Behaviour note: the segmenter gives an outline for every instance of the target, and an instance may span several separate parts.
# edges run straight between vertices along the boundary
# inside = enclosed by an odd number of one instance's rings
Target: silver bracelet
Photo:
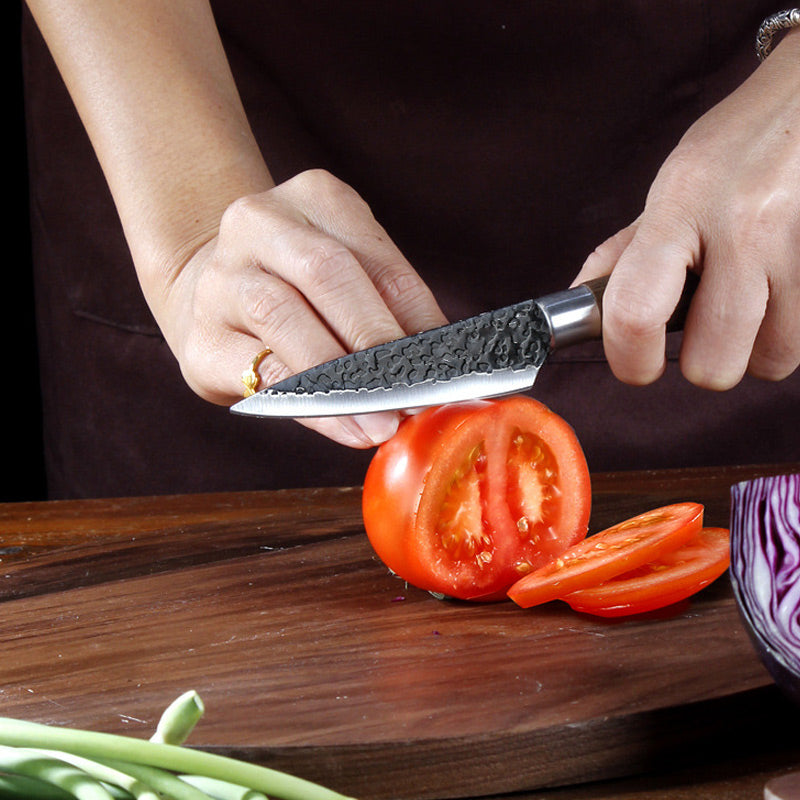
[[[756,40],[756,50],[759,61],[763,61],[769,54],[772,48],[773,38],[779,31],[793,27],[800,26],[800,9],[794,8],[777,13],[764,20],[759,29]]]

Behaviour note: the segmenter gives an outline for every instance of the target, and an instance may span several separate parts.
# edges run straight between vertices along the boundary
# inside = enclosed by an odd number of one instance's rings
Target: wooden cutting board
[[[0,716],[148,737],[164,707],[186,689],[199,691],[207,713],[188,743],[296,773],[359,798],[442,798],[473,797],[629,775],[715,753],[766,748],[800,736],[797,713],[777,694],[742,628],[727,579],[722,579],[689,603],[650,618],[607,621],[576,614],[559,602],[525,612],[509,603],[481,605],[442,601],[405,585],[377,562],[362,531],[358,488],[0,505]],[[779,467],[595,475],[592,531],[660,504],[681,500],[704,502],[707,524],[727,525],[731,482],[769,471],[798,471],[798,464]]]

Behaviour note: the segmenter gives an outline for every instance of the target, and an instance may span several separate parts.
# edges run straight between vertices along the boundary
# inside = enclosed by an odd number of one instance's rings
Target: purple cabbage
[[[731,578],[738,607],[764,664],[778,685],[791,697],[800,704],[800,474],[758,478],[731,486]]]

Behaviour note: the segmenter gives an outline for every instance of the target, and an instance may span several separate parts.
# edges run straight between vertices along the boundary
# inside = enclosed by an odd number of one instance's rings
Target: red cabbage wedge
[[[763,662],[776,682],[790,697],[800,704],[800,473],[770,477],[763,477],[733,485],[731,489],[731,575],[734,592],[740,611]]]

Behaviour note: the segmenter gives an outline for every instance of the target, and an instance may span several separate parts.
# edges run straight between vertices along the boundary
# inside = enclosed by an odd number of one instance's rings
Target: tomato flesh
[[[542,558],[561,551],[560,545],[553,546],[559,538],[554,528],[561,513],[561,492],[558,485],[558,467],[556,458],[546,443],[534,435],[517,430],[512,435],[512,441],[508,459],[509,471],[509,482],[507,501],[509,511],[523,546],[520,559],[515,563],[515,568],[521,575],[529,572]]]
[[[666,607],[692,596],[718,578],[728,569],[730,562],[729,530],[722,528],[704,528],[685,544],[644,565],[591,588],[578,591],[561,598],[577,611],[605,617],[613,617],[643,613]]]
[[[365,529],[377,554],[389,568],[415,586],[462,599],[504,599],[506,589],[522,575],[541,565],[586,535],[591,502],[588,466],[575,434],[563,419],[530,397],[518,396],[431,408],[406,419],[395,436],[377,450],[365,478],[363,504]]]
[[[519,605],[525,608],[554,600],[609,580],[623,573],[637,568],[684,544],[702,529],[703,506],[696,503],[679,503],[658,508],[617,524],[601,532],[584,539],[544,565],[517,581],[508,591],[509,597]]]

